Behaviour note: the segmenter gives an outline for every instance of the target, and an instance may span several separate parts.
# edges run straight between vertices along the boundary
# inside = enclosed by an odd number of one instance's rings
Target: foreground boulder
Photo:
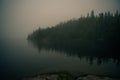
[[[79,77],[75,80],[116,80],[108,77],[101,77],[93,75],[88,75],[84,77]]]
[[[120,80],[118,79],[114,79],[109,77],[105,77],[104,75],[104,77],[92,75],[80,76],[76,78],[72,78],[74,77],[68,74],[66,74],[62,73],[64,74],[61,73],[59,74],[44,74],[32,77],[30,77],[22,79],[23,80]]]

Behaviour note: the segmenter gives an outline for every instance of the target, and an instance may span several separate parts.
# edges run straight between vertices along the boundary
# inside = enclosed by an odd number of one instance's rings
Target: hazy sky
[[[33,31],[34,28],[35,30],[38,26],[45,27],[55,25],[60,22],[61,22],[74,18],[78,18],[82,15],[80,14],[86,15],[86,13],[92,11],[90,10],[94,10],[97,14],[97,12],[103,12],[108,11],[115,12],[116,10],[120,10],[120,0],[0,0],[0,29],[11,31],[12,29],[13,33],[15,31],[22,32],[20,31],[26,32],[28,33]]]

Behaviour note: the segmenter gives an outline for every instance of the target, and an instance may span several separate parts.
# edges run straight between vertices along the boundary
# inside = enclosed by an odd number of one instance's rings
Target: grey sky
[[[97,13],[98,12],[103,12],[108,11],[115,12],[116,10],[120,10],[120,5],[119,7],[120,1],[120,0],[0,0],[0,10],[1,24],[0,29],[11,30],[22,30],[24,32],[28,32],[28,33],[35,29],[39,26],[44,27],[55,25],[61,22],[74,18],[78,18],[82,15],[81,14],[85,15],[92,10],[93,10]]]

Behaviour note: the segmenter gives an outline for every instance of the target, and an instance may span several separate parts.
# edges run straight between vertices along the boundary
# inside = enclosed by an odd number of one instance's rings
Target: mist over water
[[[89,11],[94,10],[96,14],[100,12],[104,12],[109,11],[113,13],[117,10],[120,11],[120,1],[118,0],[0,0],[0,65],[1,63],[0,70],[2,75],[1,75],[4,79],[7,76],[13,80],[13,78],[18,77],[24,76],[28,76],[36,74],[54,71],[65,70],[72,72],[72,73],[87,74],[95,73],[96,74],[105,74],[109,75],[118,76],[118,73],[120,73],[120,66],[116,66],[116,64],[111,62],[111,60],[108,61],[108,63],[102,63],[100,67],[98,65],[95,58],[93,61],[93,65],[91,67],[90,64],[89,59],[88,62],[86,57],[82,57],[81,59],[76,55],[73,56],[67,55],[67,53],[54,50],[48,50],[42,49],[38,51],[35,46],[31,46],[31,44],[26,40],[28,35],[40,27],[43,28],[50,27],[62,22],[72,19],[81,17],[82,14],[82,16],[86,16]],[[75,65],[71,66],[71,63]]]
[[[61,22],[63,22],[74,18],[78,18],[82,16],[86,16],[89,11],[89,14],[91,10],[94,10],[97,15],[98,12],[102,12],[109,11],[113,13],[117,10],[120,11],[120,1],[118,0],[0,0],[0,35],[2,40],[4,41],[8,41],[9,44],[11,40],[14,45],[14,41],[16,41],[16,39],[20,41],[25,41],[28,35],[28,34],[32,33],[32,32],[40,27],[43,28],[50,27],[55,25]]]

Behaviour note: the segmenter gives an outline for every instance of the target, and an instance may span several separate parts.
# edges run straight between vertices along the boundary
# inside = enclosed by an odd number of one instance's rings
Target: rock
[[[78,77],[77,80],[114,80],[112,78],[106,77],[100,77],[93,75],[89,75],[82,77]]]
[[[102,77],[93,75],[81,76],[80,76],[75,79],[73,79],[73,77],[71,75],[63,73],[58,73],[54,74],[44,74],[33,77],[25,78],[21,80],[118,80],[120,79],[115,79],[108,77]]]
[[[67,74],[46,74],[48,75],[44,74],[46,75],[41,75],[34,77],[21,79],[24,80],[73,80],[71,76]]]

